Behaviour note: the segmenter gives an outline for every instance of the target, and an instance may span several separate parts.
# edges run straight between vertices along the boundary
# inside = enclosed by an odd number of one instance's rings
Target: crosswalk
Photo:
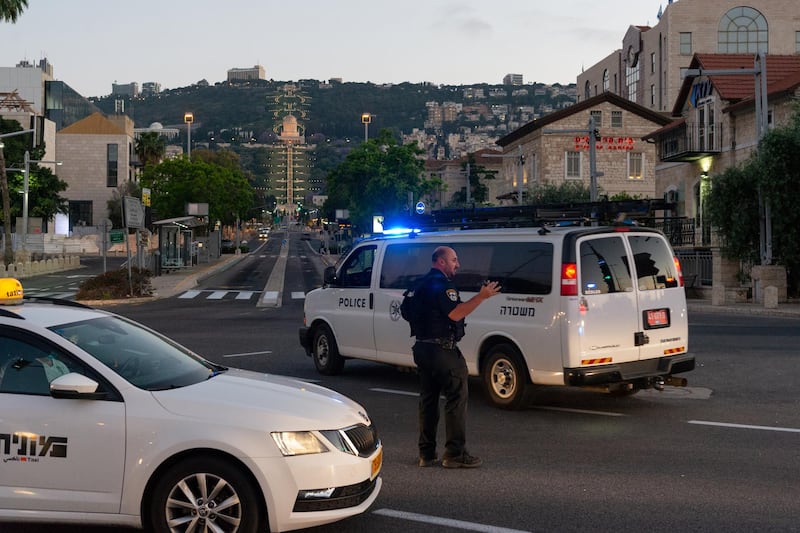
[[[50,298],[70,300],[74,300],[78,290],[77,288],[74,289],[66,288],[65,289],[53,290],[47,289],[43,290],[39,289],[25,289],[25,296],[33,296],[41,298]]]
[[[186,299],[221,300],[241,300],[248,301],[260,298],[264,291],[234,290],[206,289],[194,289],[183,292],[176,297],[179,299]],[[291,292],[291,299],[296,300],[301,300],[305,298],[305,292]]]

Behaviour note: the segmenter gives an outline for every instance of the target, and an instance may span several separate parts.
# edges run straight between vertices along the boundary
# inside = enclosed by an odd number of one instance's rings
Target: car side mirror
[[[58,377],[50,383],[50,393],[54,398],[69,399],[105,399],[106,393],[97,391],[99,384],[95,381],[81,374],[72,372]]]
[[[329,266],[325,268],[323,275],[323,281],[325,285],[335,285],[337,280],[336,277],[336,271],[335,266]]]

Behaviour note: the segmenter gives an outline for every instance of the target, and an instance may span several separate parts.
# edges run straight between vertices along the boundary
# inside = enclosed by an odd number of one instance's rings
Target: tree
[[[394,216],[407,212],[410,207],[408,203],[408,192],[413,193],[413,198],[418,198],[431,189],[434,183],[421,178],[424,165],[423,161],[417,157],[424,152],[415,144],[398,145],[390,130],[381,130],[378,136],[363,143],[349,153],[343,162],[328,175],[327,182],[328,199],[325,207],[329,217],[334,209],[349,209],[351,222],[362,231],[371,228],[371,217],[375,214]]]
[[[27,9],[27,0],[0,0],[0,21],[15,23],[26,7]]]
[[[122,208],[122,198],[126,196],[141,198],[141,188],[135,182],[127,181],[119,186],[112,193],[112,197],[107,202],[107,210],[113,227],[120,228],[124,227]]]
[[[193,153],[191,161],[185,158],[165,160],[157,165],[145,168],[140,180],[141,186],[151,188],[151,200],[153,209],[163,218],[185,216],[186,203],[208,203],[210,222],[214,223],[218,220],[225,224],[230,224],[238,218],[245,218],[253,205],[254,198],[253,191],[240,170],[203,160],[205,156]]]
[[[770,130],[761,140],[755,153],[741,166],[727,169],[721,174],[712,176],[712,186],[706,202],[710,220],[719,238],[723,255],[729,258],[758,264],[760,258],[759,211],[759,190],[771,208],[773,256],[775,263],[787,267],[790,292],[797,293],[800,277],[800,243],[797,238],[797,229],[800,225],[800,216],[796,204],[800,191],[800,107],[796,107],[793,118],[788,125]]]
[[[487,169],[481,165],[477,165],[474,153],[469,153],[466,162],[461,164],[462,173],[466,173],[469,168],[469,174],[468,179],[470,187],[470,205],[484,205],[490,202],[488,195],[488,186],[482,181],[495,179],[497,171]],[[460,190],[454,193],[449,204],[454,207],[462,206],[466,204],[466,191]]]
[[[162,160],[166,152],[166,141],[162,136],[155,132],[146,132],[139,135],[135,144],[135,151],[141,163],[144,167],[156,164]]]

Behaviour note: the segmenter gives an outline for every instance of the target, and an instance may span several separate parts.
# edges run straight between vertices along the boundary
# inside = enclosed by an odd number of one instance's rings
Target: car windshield
[[[227,369],[207,361],[167,338],[147,328],[119,316],[108,316],[51,327],[52,331],[72,342],[104,364],[133,385],[146,390],[159,390],[175,388],[191,385],[205,380]]]

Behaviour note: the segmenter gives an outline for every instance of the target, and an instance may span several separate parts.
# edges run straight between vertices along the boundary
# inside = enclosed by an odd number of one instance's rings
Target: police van
[[[658,230],[642,227],[624,225],[597,227],[548,227],[463,230],[383,236],[361,241],[335,265],[324,270],[324,286],[307,293],[304,306],[304,324],[299,331],[300,342],[322,375],[342,372],[346,359],[360,359],[413,368],[409,324],[401,318],[400,307],[404,291],[430,270],[432,253],[438,245],[454,247],[461,265],[453,281],[465,301],[472,297],[486,279],[500,282],[502,293],[483,302],[466,320],[466,336],[458,343],[471,376],[480,376],[490,402],[501,408],[519,408],[526,389],[533,385],[587,386],[622,396],[642,389],[687,384],[685,379],[673,376],[694,369],[694,357],[688,353],[687,305],[680,264],[666,238]]]

